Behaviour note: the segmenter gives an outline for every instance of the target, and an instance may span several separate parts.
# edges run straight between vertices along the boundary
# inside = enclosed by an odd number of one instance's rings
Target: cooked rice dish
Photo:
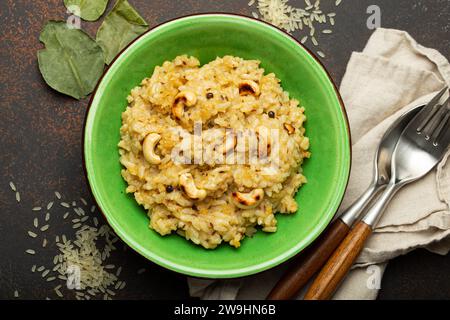
[[[294,196],[300,186],[307,182],[300,169],[304,158],[309,158],[309,140],[305,135],[304,123],[306,119],[303,108],[282,89],[280,82],[273,73],[265,75],[259,61],[230,56],[219,58],[201,67],[197,58],[182,55],[155,68],[151,77],[143,80],[140,85],[132,90],[128,98],[128,105],[122,116],[121,139],[119,143],[120,161],[123,166],[122,175],[128,184],[126,191],[134,194],[135,200],[148,211],[151,228],[163,236],[175,232],[189,240],[208,249],[214,248],[224,241],[237,248],[244,237],[253,235],[260,226],[264,232],[277,232],[275,213],[294,213],[298,209]]]

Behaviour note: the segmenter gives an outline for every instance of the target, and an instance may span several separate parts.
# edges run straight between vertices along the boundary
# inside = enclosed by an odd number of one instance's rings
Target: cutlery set
[[[373,180],[368,188],[339,218],[335,219],[316,241],[297,257],[290,268],[268,295],[267,300],[279,300],[293,298],[309,281],[316,273],[317,275],[304,296],[304,300],[319,300],[330,299],[350,269],[389,203],[400,188],[421,178],[431,171],[441,160],[450,144],[450,115],[449,92],[447,87],[439,92],[428,104],[415,107],[404,114],[395,121],[383,136],[376,152],[374,164]]]

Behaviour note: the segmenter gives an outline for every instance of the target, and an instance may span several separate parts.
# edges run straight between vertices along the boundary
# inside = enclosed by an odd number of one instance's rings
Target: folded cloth
[[[434,94],[446,85],[450,87],[450,64],[438,51],[421,46],[405,31],[378,28],[373,34],[362,52],[353,52],[339,90],[346,105],[352,135],[353,149],[352,170],[348,187],[338,214],[350,205],[370,183],[373,163],[373,158],[380,139],[389,126],[402,114],[412,108],[429,101]],[[450,164],[449,151],[436,169],[420,180],[400,190],[390,204],[351,270],[334,296],[334,299],[375,299],[380,288],[381,279],[387,263],[390,259],[407,253],[416,248],[425,248],[433,252],[444,255],[450,251]],[[248,278],[233,280],[210,280],[188,279],[191,295],[205,299],[264,299],[279,278],[288,266],[289,263]],[[298,299],[302,297],[303,293],[299,293]]]

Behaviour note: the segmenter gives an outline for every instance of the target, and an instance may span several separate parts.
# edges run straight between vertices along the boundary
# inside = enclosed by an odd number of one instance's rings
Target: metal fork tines
[[[446,86],[427,106],[427,110],[423,110],[426,116],[423,120],[417,119],[419,124],[416,130],[418,135],[423,135],[427,141],[431,140],[431,141],[434,146],[438,146],[440,137],[444,134],[445,129],[450,118],[450,107],[449,105],[450,97],[447,97],[444,102],[440,102],[449,89]]]

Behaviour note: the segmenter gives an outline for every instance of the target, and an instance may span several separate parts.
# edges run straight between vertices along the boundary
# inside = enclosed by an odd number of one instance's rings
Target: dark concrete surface
[[[25,232],[32,228],[33,216],[32,207],[38,205],[45,206],[50,200],[54,200],[54,190],[61,192],[66,200],[78,200],[81,196],[93,204],[82,169],[81,154],[82,127],[88,100],[77,101],[52,91],[43,81],[37,68],[36,51],[42,47],[38,39],[40,31],[47,20],[68,18],[61,0],[5,0],[0,2],[0,91],[1,95],[0,116],[0,147],[0,300],[13,298],[14,291],[18,290],[22,299],[40,299],[56,297],[52,290],[55,284],[44,282],[38,274],[31,273],[30,269],[33,264],[50,266],[56,251],[53,238],[58,234],[71,233],[71,224],[61,219],[66,209],[56,205],[51,209],[50,229],[46,233],[50,243],[48,248],[40,250],[35,257],[23,253],[28,247],[38,248],[42,240],[30,239]],[[351,52],[361,50],[372,32],[366,26],[366,10],[369,5],[376,4],[382,9],[382,27],[404,29],[423,45],[435,48],[448,57],[450,53],[450,2],[445,0],[344,0],[339,7],[332,9],[337,15],[333,34],[319,36],[320,48],[326,55],[323,61],[338,85],[341,80]],[[439,256],[421,249],[393,260],[389,265],[382,283],[379,299],[450,299],[450,255]],[[188,294],[184,277],[163,269],[150,263],[131,250],[124,251],[121,244],[111,263],[123,265],[122,280],[127,280],[127,287],[116,296],[122,299],[187,298]],[[231,12],[250,16],[255,9],[247,6],[247,0],[225,1],[187,0],[183,1],[167,0],[129,0],[152,26],[182,15],[204,12]],[[18,204],[8,185],[9,180],[15,182],[23,200]],[[81,26],[93,36],[99,24],[83,22]],[[329,11],[334,5],[334,0],[322,0],[322,8]],[[137,270],[145,267],[147,272],[138,275]],[[294,35],[298,38],[304,36],[301,32]],[[292,4],[304,2],[291,0]],[[316,51],[309,42],[307,46]],[[98,212],[94,214],[102,219]]]

